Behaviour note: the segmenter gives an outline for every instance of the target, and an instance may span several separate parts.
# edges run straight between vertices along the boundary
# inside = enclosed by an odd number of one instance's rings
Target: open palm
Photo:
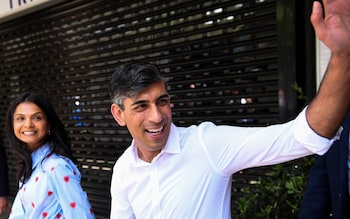
[[[350,53],[350,0],[338,1],[340,0],[323,0],[323,3],[325,15],[323,19],[322,7],[320,3],[315,1],[313,6],[313,10],[310,18],[315,30],[317,37],[326,44],[333,54],[338,53]]]

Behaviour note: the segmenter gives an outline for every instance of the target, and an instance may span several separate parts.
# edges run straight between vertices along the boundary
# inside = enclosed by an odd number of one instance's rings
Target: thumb
[[[325,36],[325,25],[323,17],[323,12],[322,7],[320,2],[316,1],[313,2],[312,12],[310,18],[310,20],[312,24],[318,38],[322,40]]]

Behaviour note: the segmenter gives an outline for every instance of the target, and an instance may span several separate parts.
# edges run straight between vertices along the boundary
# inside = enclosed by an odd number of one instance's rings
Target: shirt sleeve
[[[249,127],[227,126],[217,126],[211,123],[205,123],[200,125],[198,139],[205,149],[210,160],[219,173],[229,176],[236,172],[244,169],[253,167],[271,165],[288,161],[316,153],[321,154],[326,152],[336,138],[328,139],[318,135],[310,128],[306,120],[305,112],[305,108],[295,120],[286,123],[273,125],[265,127]]]
[[[55,166],[54,170],[50,172],[51,175],[49,179],[57,199],[60,204],[62,208],[63,214],[65,218],[76,218],[78,215],[80,219],[94,219],[95,217],[87,196],[87,195],[83,190],[80,183],[80,173],[76,167],[72,165],[59,163],[57,166]]]
[[[293,137],[302,145],[306,148],[313,153],[320,155],[322,155],[326,153],[334,142],[336,140],[340,139],[340,136],[343,129],[341,126],[338,131],[334,137],[330,139],[321,136],[314,132],[309,125],[306,118],[306,107],[299,115],[295,120],[293,127]]]

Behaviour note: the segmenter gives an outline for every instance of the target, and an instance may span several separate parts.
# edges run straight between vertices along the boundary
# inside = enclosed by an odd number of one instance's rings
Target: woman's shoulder
[[[43,168],[47,171],[54,172],[53,170],[61,169],[62,170],[67,169],[65,170],[70,170],[73,172],[79,172],[76,166],[69,158],[53,153],[46,157],[46,158],[42,163]]]

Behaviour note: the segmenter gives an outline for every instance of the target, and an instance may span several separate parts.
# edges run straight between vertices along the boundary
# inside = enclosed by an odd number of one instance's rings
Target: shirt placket
[[[161,217],[160,197],[159,183],[158,170],[156,162],[151,164],[150,173],[150,180],[152,196],[152,210],[153,218],[158,219],[162,218]]]

